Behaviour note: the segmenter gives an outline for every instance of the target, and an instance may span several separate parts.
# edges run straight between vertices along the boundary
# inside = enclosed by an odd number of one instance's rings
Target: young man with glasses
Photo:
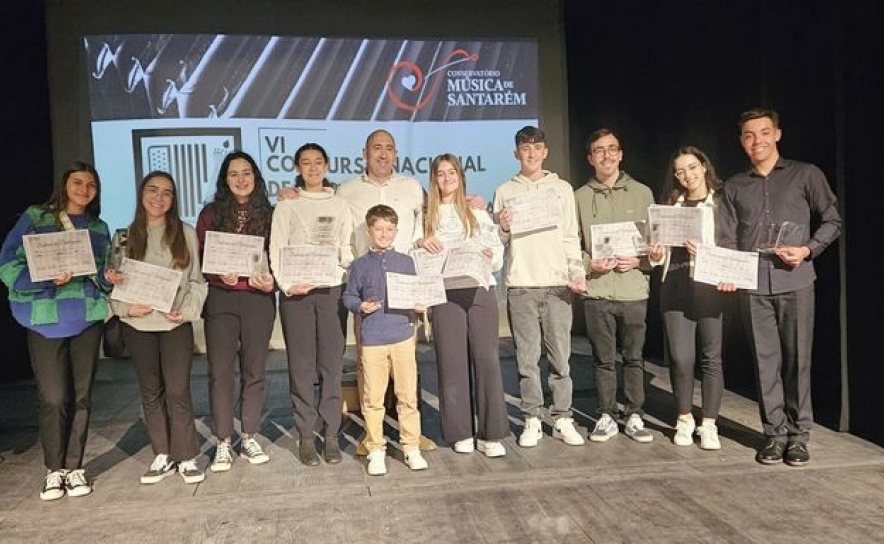
[[[598,420],[590,436],[590,441],[605,442],[619,433],[618,419],[616,358],[619,343],[622,347],[623,389],[625,400],[625,432],[630,438],[643,443],[651,442],[654,436],[643,426],[644,368],[643,349],[646,329],[645,319],[649,294],[649,264],[647,256],[609,254],[604,247],[592,248],[591,228],[595,225],[633,221],[647,222],[649,206],[654,203],[652,191],[619,168],[624,154],[617,136],[609,129],[599,129],[590,136],[587,143],[587,160],[594,170],[594,176],[575,192],[577,210],[588,268],[587,289],[583,302],[588,337],[592,346],[596,386],[599,404],[597,412]]]
[[[756,455],[758,463],[803,466],[810,462],[807,444],[813,419],[811,396],[811,362],[814,318],[814,259],[840,235],[841,222],[836,200],[822,171],[814,165],[781,158],[777,146],[782,135],[777,112],[766,108],[757,108],[743,113],[739,120],[740,140],[752,166],[748,171],[736,174],[727,180],[717,218],[719,246],[746,251],[755,251],[765,245],[771,226],[781,234],[787,223],[791,223],[797,236],[768,251],[760,250],[757,290],[739,292],[740,307],[749,327],[748,333],[753,349],[759,395],[759,411],[767,443]],[[719,284],[720,291],[735,291],[733,284]],[[812,221],[816,228],[811,232]]]

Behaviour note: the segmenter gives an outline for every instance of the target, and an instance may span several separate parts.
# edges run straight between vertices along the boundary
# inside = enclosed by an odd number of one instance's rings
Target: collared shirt
[[[768,230],[787,221],[800,225],[804,230],[803,241],[792,245],[807,246],[811,252],[809,259],[793,269],[773,254],[761,254],[759,259],[758,288],[753,294],[777,294],[794,291],[810,286],[816,277],[811,259],[815,258],[840,235],[841,220],[837,207],[837,201],[822,171],[814,165],[779,157],[772,171],[765,177],[754,169],[731,176],[725,185],[717,219],[719,246],[744,251],[754,251],[763,246],[769,236]],[[811,220],[820,222],[811,235]]]
[[[380,204],[388,205],[395,210],[398,216],[398,230],[392,246],[401,253],[406,253],[413,247],[413,243],[420,237],[424,196],[422,187],[417,180],[403,175],[395,174],[384,183],[376,183],[364,174],[356,178],[345,182],[338,187],[336,194],[348,202],[353,213],[354,247],[357,256],[362,256],[368,252],[370,244],[365,222],[366,212],[373,206]]]

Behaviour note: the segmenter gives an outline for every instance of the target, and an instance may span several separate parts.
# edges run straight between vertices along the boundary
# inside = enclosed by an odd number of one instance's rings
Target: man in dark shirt
[[[813,419],[811,397],[811,360],[814,314],[814,281],[816,277],[812,260],[839,236],[841,221],[834,196],[822,171],[814,165],[785,159],[779,155],[777,144],[782,135],[777,112],[770,109],[758,108],[742,113],[739,123],[741,143],[752,164],[750,171],[735,174],[726,182],[717,218],[719,245],[733,249],[760,252],[757,290],[740,292],[740,305],[753,347],[759,396],[759,411],[767,442],[755,457],[761,464],[775,464],[783,461],[792,466],[806,465],[810,460],[807,444]],[[719,284],[720,291],[734,291],[733,284]],[[818,220],[818,227],[811,233],[811,219]]]

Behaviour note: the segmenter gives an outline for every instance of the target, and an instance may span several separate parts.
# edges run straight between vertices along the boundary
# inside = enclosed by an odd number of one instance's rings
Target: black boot
[[[307,466],[317,466],[320,464],[320,460],[315,448],[315,444],[312,437],[306,438],[302,437],[299,444],[299,459],[301,463]]]
[[[341,462],[342,458],[338,442],[338,439],[336,435],[326,436],[324,443],[324,458],[327,464],[337,464]]]

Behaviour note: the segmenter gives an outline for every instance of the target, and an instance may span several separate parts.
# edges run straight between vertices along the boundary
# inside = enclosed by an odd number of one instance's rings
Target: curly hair
[[[230,165],[235,159],[243,159],[249,163],[254,173],[254,189],[250,195],[247,205],[248,221],[242,234],[247,234],[265,237],[269,235],[273,209],[269,201],[266,183],[256,162],[249,154],[242,151],[237,150],[228,154],[224,159],[220,167],[216,183],[216,190],[213,199],[207,206],[211,206],[214,214],[214,223],[211,229],[223,232],[235,232],[238,226],[237,217],[237,211],[238,203],[227,182],[227,176]]]

